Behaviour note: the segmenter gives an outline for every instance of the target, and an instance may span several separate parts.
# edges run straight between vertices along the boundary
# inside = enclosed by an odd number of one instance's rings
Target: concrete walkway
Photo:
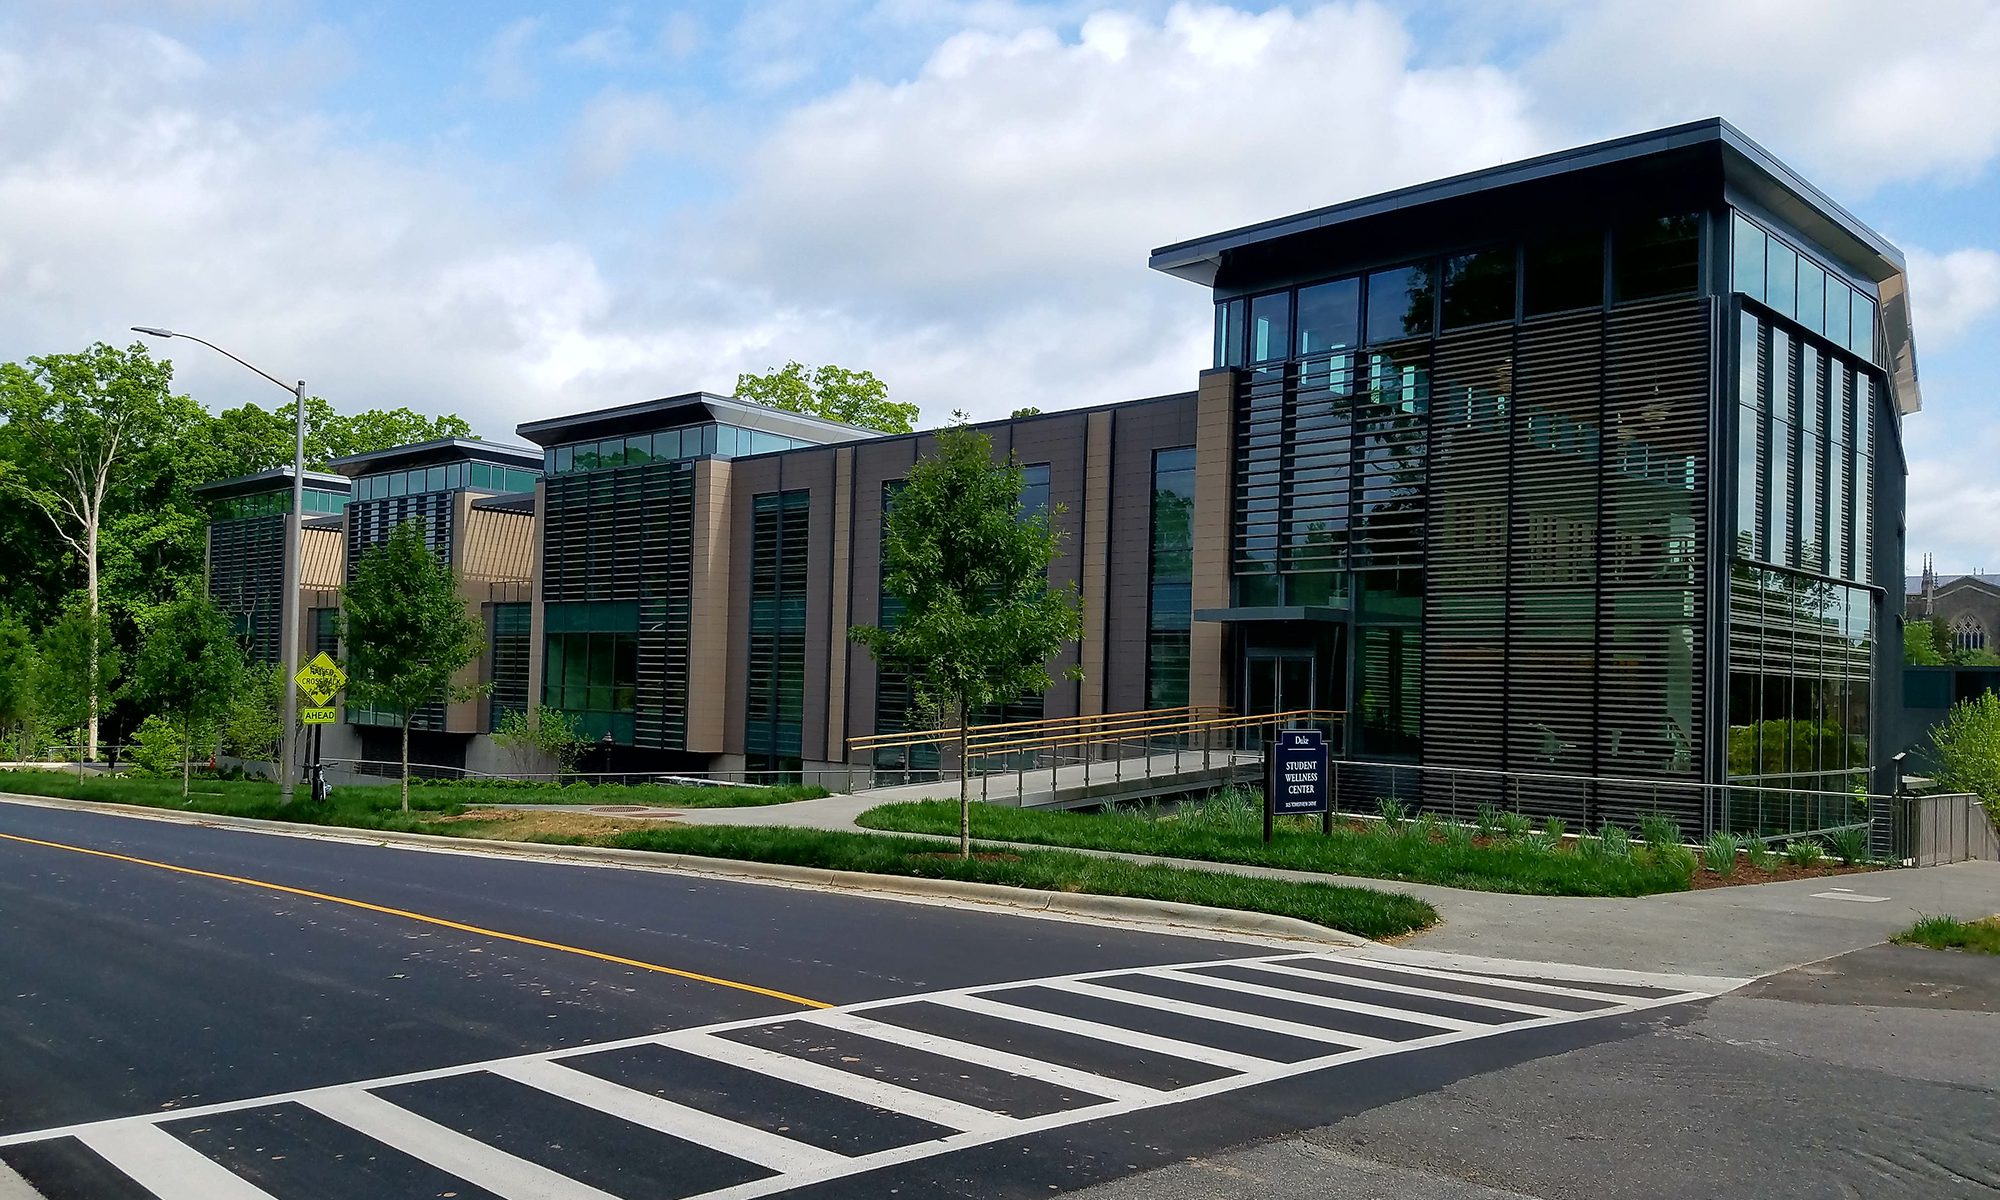
[[[1291,880],[1323,882],[1407,893],[1429,901],[1444,918],[1438,927],[1400,943],[1425,950],[1618,969],[1741,977],[1762,976],[1882,942],[1923,915],[1980,916],[2000,913],[2000,863],[1978,862],[1628,898],[1544,897],[1468,890],[1416,883],[1191,860],[1079,850],[1134,861]],[[617,816],[658,816],[691,825],[785,826],[862,833],[854,820],[878,805],[941,796],[952,785],[927,783],[755,808],[660,809]],[[566,806],[581,811],[605,812],[604,807]]]

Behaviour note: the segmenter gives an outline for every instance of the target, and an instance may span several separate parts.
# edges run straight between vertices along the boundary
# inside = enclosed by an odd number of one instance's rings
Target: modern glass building
[[[1884,719],[1899,699],[1902,527],[1901,419],[1921,406],[1901,254],[1726,122],[1706,121],[1577,149],[1162,247],[1150,265],[1210,290],[1213,356],[1190,391],[983,425],[1027,475],[1022,512],[1047,509],[1066,544],[1051,576],[1081,594],[1085,636],[1055,664],[1085,673],[989,715],[1062,717],[1207,704],[1253,713],[1313,708],[1346,712],[1339,752],[1351,760],[1450,767],[1459,804],[1490,798],[1590,825],[1665,809],[1690,831],[1738,821],[1715,806],[1718,784],[1889,791]],[[702,392],[521,425],[543,452],[535,490],[483,501],[527,518],[533,561],[494,622],[493,709],[536,702],[569,712],[617,755],[615,769],[803,773],[937,762],[866,762],[853,740],[915,727],[907,680],[880,671],[845,631],[898,617],[880,582],[882,520],[929,435],[886,436]],[[386,521],[373,506],[439,492],[395,451],[357,475],[345,529],[352,554]]]
[[[207,586],[210,597],[231,620],[251,662],[276,665],[282,658],[282,633],[286,612],[284,580],[286,517],[291,508],[293,470],[288,467],[205,484],[194,489],[208,504]],[[339,520],[349,499],[350,482],[340,475],[308,471],[304,481],[303,549],[302,577],[309,592],[340,586]],[[310,646],[310,623],[302,646]]]

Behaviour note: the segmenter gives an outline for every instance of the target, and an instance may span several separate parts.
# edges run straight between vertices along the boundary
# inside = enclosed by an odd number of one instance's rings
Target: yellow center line
[[[262,880],[214,872],[68,844],[2,833],[0,839],[87,855],[199,877],[249,886],[382,914],[547,950],[552,950],[773,998],[813,1009],[833,1008],[831,1004],[755,985],[584,948],[501,931],[383,905]]]

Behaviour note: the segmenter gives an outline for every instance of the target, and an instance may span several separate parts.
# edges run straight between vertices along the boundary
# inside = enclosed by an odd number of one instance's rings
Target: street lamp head
[[[172,338],[177,335],[171,330],[155,327],[132,326],[131,331],[151,336],[162,338]]]

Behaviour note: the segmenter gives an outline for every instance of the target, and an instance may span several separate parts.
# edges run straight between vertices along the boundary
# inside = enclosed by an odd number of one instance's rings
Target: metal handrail
[[[1148,710],[1133,710],[1122,712],[975,724],[966,727],[967,735],[974,735],[996,731],[1050,727],[1074,727],[1087,724],[1118,725],[1157,719],[1164,715],[1179,714],[1228,713],[1228,709],[1221,706],[1201,705]],[[956,741],[959,731],[957,726],[924,730],[862,736],[848,739],[848,748],[854,752]]]
[[[1289,721],[1321,721],[1342,719],[1345,715],[1342,710],[1304,709],[1281,713],[1237,715],[1172,722],[1160,722],[1128,729],[1110,731],[1117,736],[1093,735],[1080,731],[1071,736],[1053,735],[995,742],[968,741],[968,753],[983,757],[1006,752],[1162,737],[1199,732],[1217,732],[1274,725]]]

